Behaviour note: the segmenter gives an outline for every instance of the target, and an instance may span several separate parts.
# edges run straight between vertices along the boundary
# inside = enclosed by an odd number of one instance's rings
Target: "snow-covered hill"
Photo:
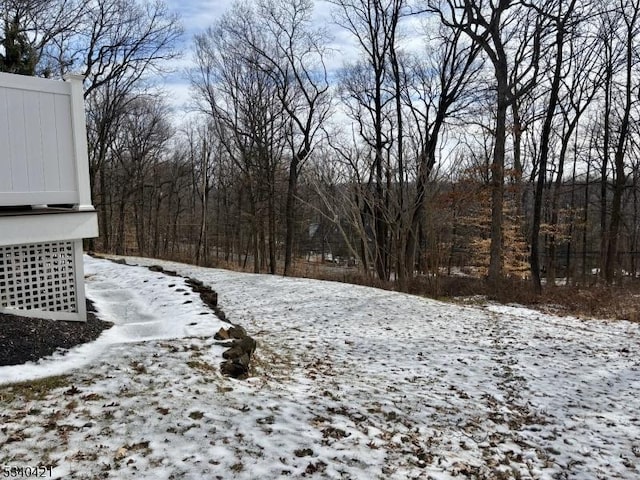
[[[87,290],[103,318],[117,323],[97,341],[35,365],[0,368],[0,383],[66,373],[61,386],[26,402],[15,396],[1,396],[0,466],[54,465],[52,478],[247,479],[310,478],[383,479],[513,478],[640,479],[636,464],[640,459],[640,330],[637,324],[554,317],[516,307],[487,306],[463,307],[392,292],[337,283],[246,274],[133,258],[128,263],[157,264],[203,281],[219,293],[220,304],[230,320],[241,325],[258,341],[255,376],[245,381],[223,378],[218,371],[223,349],[210,337],[223,323],[210,313],[182,279],[101,260],[86,258]]]

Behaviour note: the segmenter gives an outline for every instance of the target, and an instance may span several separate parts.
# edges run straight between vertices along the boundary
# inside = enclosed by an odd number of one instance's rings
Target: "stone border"
[[[223,374],[236,378],[247,378],[249,371],[251,358],[257,346],[256,341],[251,337],[247,335],[245,329],[240,326],[233,326],[227,329],[222,328],[213,336],[217,340],[232,340],[229,342],[219,342],[218,344],[229,348],[223,352],[223,357],[227,360],[221,363],[221,370]]]
[[[218,305],[218,294],[213,289],[197,279],[180,275],[175,271],[166,269],[159,265],[151,265],[147,267],[150,271],[164,274],[169,276],[185,278],[185,282],[194,292],[199,294],[203,303],[209,307],[220,320],[230,324],[229,329],[222,328],[214,334],[214,339],[218,340],[217,344],[228,348],[221,354],[225,360],[221,363],[220,368],[223,375],[235,378],[244,379],[248,377],[251,359],[257,347],[257,342],[247,334],[244,328],[229,321],[225,313]],[[90,255],[96,258],[107,260],[123,265],[135,266],[127,263],[125,259],[111,259],[91,252]]]
[[[223,375],[229,376],[235,378],[247,378],[249,373],[251,358],[257,346],[256,342],[252,337],[248,336],[244,328],[234,324],[228,320],[225,313],[218,305],[218,296],[216,292],[200,280],[190,277],[182,277],[186,278],[185,283],[191,287],[194,292],[199,294],[202,301],[210,308],[219,319],[232,325],[229,329],[222,328],[214,335],[214,339],[219,340],[231,340],[231,342],[218,342],[218,344],[229,348],[221,354],[225,360],[221,364],[220,368]],[[158,265],[152,265],[148,267],[151,271],[166,274],[172,276],[182,276],[171,270],[167,270]]]

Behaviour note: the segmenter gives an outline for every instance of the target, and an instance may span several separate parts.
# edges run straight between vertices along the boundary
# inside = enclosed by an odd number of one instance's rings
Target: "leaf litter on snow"
[[[26,406],[17,395],[3,398],[0,465],[52,464],[54,478],[299,478],[405,479],[410,478],[525,478],[626,479],[639,478],[635,464],[640,453],[638,324],[554,317],[513,306],[462,307],[397,293],[344,284],[238,273],[133,257],[126,261],[142,265],[158,264],[216,289],[228,318],[246,328],[259,342],[254,376],[243,382],[223,377],[218,372],[222,349],[211,337],[221,324],[213,315],[201,315],[206,307],[179,281],[142,268],[87,258],[87,290],[102,317],[117,324],[97,341],[35,365],[0,369],[0,381],[9,382],[55,374],[64,376]]]

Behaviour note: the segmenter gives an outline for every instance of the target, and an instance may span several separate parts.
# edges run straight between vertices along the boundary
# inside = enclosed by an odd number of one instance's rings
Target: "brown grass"
[[[24,403],[31,401],[40,400],[44,399],[51,391],[69,386],[70,376],[62,375],[64,376],[54,376],[41,379],[10,384],[2,386],[2,393],[0,393],[0,400],[7,402],[11,402],[18,398]]]
[[[640,283],[633,282],[626,285],[615,286],[597,285],[586,287],[574,286],[552,287],[546,288],[544,294],[545,304],[549,305],[551,309],[561,314],[567,314],[606,319],[627,320],[640,323]]]

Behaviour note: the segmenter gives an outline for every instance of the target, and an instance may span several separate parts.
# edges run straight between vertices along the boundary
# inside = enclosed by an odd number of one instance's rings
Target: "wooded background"
[[[89,247],[107,252],[175,259],[206,265],[224,265],[259,272],[297,274],[310,262],[330,263],[408,290],[416,279],[453,275],[484,277],[494,284],[507,277],[530,279],[535,290],[561,279],[570,283],[616,283],[636,277],[639,269],[639,147],[640,87],[638,38],[640,0],[587,1],[565,0],[330,0],[335,22],[329,29],[314,22],[313,3],[307,0],[239,0],[210,27],[186,44],[178,16],[161,3],[144,0],[1,0],[0,71],[54,77],[77,71],[84,73],[93,200],[99,212],[100,238]],[[195,60],[185,73],[193,89],[189,114],[176,114],[157,80],[186,48]],[[335,68],[340,54],[328,32],[352,39],[359,55]]]

